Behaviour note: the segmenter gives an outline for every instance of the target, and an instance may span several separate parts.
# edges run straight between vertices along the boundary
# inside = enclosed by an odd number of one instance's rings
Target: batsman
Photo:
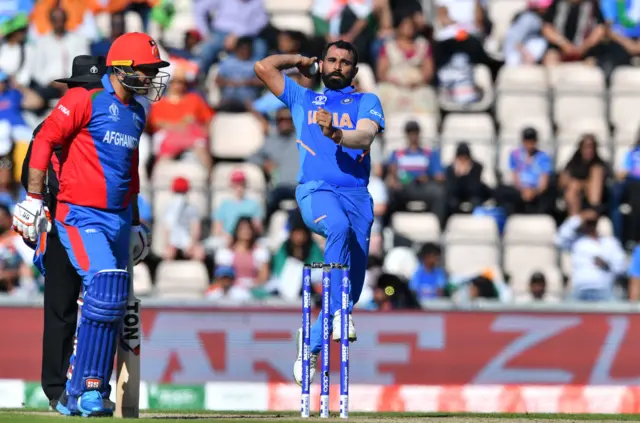
[[[161,59],[157,45],[151,37],[142,33],[126,33],[114,41],[107,55],[107,72],[98,88],[79,87],[68,90],[45,121],[34,139],[29,165],[28,194],[25,200],[15,207],[13,228],[27,240],[35,242],[41,232],[46,231],[48,223],[42,200],[46,173],[53,152],[57,147],[62,149],[59,177],[60,186],[55,224],[61,242],[82,280],[84,301],[78,330],[76,355],[72,358],[73,370],[56,408],[63,415],[91,417],[113,415],[113,410],[103,402],[103,396],[108,392],[118,335],[128,298],[130,279],[127,268],[132,227],[140,227],[137,203],[139,189],[138,160],[138,142],[146,123],[147,109],[134,96],[141,95],[152,101],[158,100],[166,87],[167,73],[159,70],[170,65]]]
[[[272,55],[256,63],[254,72],[264,83],[291,111],[296,129],[300,163],[296,198],[306,225],[314,232],[326,237],[324,258],[326,263],[339,263],[349,266],[351,278],[349,313],[349,339],[354,342],[357,338],[351,313],[362,292],[368,255],[370,233],[373,221],[373,202],[367,188],[371,169],[369,150],[375,136],[384,129],[384,115],[379,99],[373,93],[357,93],[351,85],[357,73],[358,53],[352,44],[340,40],[329,44],[324,48],[321,60],[295,55]],[[295,67],[309,78],[318,65],[326,89],[320,94],[304,88],[283,74],[283,70]],[[334,268],[331,280],[332,339],[340,341],[340,302],[341,298],[340,271]],[[321,316],[311,327],[311,379],[315,376],[317,358],[321,348]],[[300,328],[296,334],[297,357],[293,371],[295,381],[301,385],[302,371],[302,332]]]

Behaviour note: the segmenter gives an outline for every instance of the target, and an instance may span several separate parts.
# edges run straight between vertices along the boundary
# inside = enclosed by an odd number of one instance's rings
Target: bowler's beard
[[[347,87],[351,85],[352,78],[347,78],[342,74],[338,72],[334,72],[332,73],[323,73],[322,78],[324,84],[326,88],[333,90],[340,90]]]

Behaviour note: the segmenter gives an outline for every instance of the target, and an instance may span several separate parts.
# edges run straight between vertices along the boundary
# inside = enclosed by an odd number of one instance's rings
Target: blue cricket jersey
[[[636,147],[626,153],[622,167],[625,172],[627,172],[627,177],[635,180],[640,179],[640,147]]]
[[[284,92],[278,97],[291,111],[296,130],[298,147],[300,155],[300,169],[297,182],[323,181],[332,185],[344,187],[367,187],[369,179],[371,164],[368,150],[353,149],[338,145],[332,140],[324,136],[320,127],[316,122],[316,115],[318,108],[322,108],[333,114],[333,126],[346,131],[355,129],[359,119],[369,119],[377,123],[381,133],[384,127],[384,114],[378,97],[371,93],[357,93],[352,86],[340,90],[327,89],[322,93],[317,93],[302,87],[286,76]]]
[[[633,250],[627,273],[629,277],[636,278],[640,278],[640,246],[636,246]]]

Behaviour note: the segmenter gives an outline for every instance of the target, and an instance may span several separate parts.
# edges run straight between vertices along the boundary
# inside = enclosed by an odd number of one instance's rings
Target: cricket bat
[[[114,413],[117,418],[139,418],[140,387],[140,351],[141,341],[140,318],[140,301],[134,296],[133,281],[133,256],[130,252],[127,270],[130,276],[130,280],[128,301],[118,342],[117,357],[116,403]]]

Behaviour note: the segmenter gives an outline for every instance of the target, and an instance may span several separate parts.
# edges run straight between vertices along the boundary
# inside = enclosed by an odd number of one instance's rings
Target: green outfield
[[[581,414],[489,414],[467,413],[354,413],[350,415],[350,420],[355,420],[361,423],[373,422],[378,423],[393,423],[410,420],[415,422],[438,423],[524,423],[543,422],[551,420],[562,420],[567,422],[588,421],[626,422],[631,421],[640,421],[640,415]],[[315,416],[309,419],[301,419],[298,413],[286,412],[229,412],[175,411],[157,412],[142,413],[140,419],[123,419],[129,421],[134,421],[142,423],[149,423],[194,421],[222,423],[231,423],[250,420],[256,420],[261,423],[274,422],[303,422],[325,420]],[[33,423],[68,422],[72,418],[55,415],[55,413],[41,410],[9,409],[0,411],[0,423]],[[342,420],[336,415],[332,415],[331,420]],[[112,420],[103,418],[98,421]]]

